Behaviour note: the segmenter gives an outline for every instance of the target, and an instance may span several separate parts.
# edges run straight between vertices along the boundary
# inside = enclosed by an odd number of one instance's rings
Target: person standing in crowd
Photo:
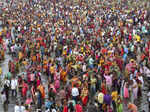
[[[4,92],[2,90],[1,95],[1,100],[3,107],[3,111],[6,112],[7,112],[8,108],[8,106],[6,96]]]
[[[74,87],[72,89],[71,94],[72,92],[72,97],[75,101],[77,103],[79,95],[79,91],[77,87],[76,86],[75,84]]]
[[[77,104],[75,106],[75,111],[78,112],[83,112],[83,109],[80,103],[78,101]]]
[[[102,106],[104,102],[104,95],[100,90],[98,93],[98,100],[100,111],[102,111]]]
[[[23,102],[21,102],[20,111],[23,112],[25,111],[25,106]]]
[[[15,80],[14,76],[11,80],[11,85],[12,97],[17,97],[17,91],[18,83],[16,78]]]
[[[117,105],[116,104],[118,96],[118,92],[114,89],[113,89],[111,94],[112,100],[113,111],[116,112],[117,112]]]
[[[14,108],[14,112],[20,112],[20,106],[18,102],[16,102],[16,104]]]
[[[97,81],[96,77],[92,75],[90,79],[90,87],[91,91],[90,92],[92,96],[90,97],[93,97],[95,95],[96,91],[96,85]]]
[[[130,97],[134,98],[132,100],[133,104],[137,99],[138,91],[138,85],[136,80],[135,79],[131,80],[133,81],[132,88],[132,95],[134,95]]]
[[[4,92],[6,95],[6,102],[9,103],[9,98],[10,86],[10,80],[7,79],[9,78],[6,78],[4,84]]]

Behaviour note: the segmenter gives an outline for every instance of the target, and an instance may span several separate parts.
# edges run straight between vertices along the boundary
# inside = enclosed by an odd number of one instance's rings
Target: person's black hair
[[[70,112],[73,112],[74,111],[74,107],[72,102],[70,102],[68,107],[70,110]]]
[[[38,110],[38,112],[42,112],[42,110]]]
[[[116,91],[116,88],[114,87],[112,87],[112,91]]]
[[[4,91],[2,91],[1,94],[4,94]]]
[[[23,101],[22,103],[21,101],[21,105],[24,105]]]
[[[91,101],[90,100],[89,105],[93,105],[93,102]]]
[[[26,105],[25,107],[26,111],[28,109],[28,105]]]
[[[19,105],[19,103],[20,102],[16,101],[16,105]]]

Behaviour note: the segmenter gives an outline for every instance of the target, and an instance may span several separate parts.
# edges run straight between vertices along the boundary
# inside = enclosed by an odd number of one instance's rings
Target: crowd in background
[[[40,112],[85,112],[125,112],[125,108],[132,112],[138,112],[137,103],[139,98],[142,97],[142,89],[145,83],[144,78],[150,80],[150,72],[149,68],[150,62],[150,13],[146,3],[142,5],[136,5],[140,0],[134,0],[130,4],[135,4],[133,8],[129,6],[127,0],[120,0],[116,1],[108,0],[57,0],[36,0],[20,1],[14,0],[8,7],[2,9],[1,18],[0,18],[3,23],[2,33],[0,33],[0,60],[4,59],[6,50],[12,56],[12,60],[9,60],[8,66],[10,71],[6,74],[5,71],[0,70],[5,76],[3,91],[1,92],[5,110],[5,104],[9,103],[10,99],[16,100],[16,104],[14,108],[14,112],[34,112],[33,107]],[[19,93],[21,96],[21,100],[14,99]]]

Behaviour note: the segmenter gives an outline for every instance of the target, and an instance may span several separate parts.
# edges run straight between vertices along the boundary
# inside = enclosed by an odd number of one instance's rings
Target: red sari
[[[68,107],[66,106],[64,106],[63,112],[68,112]]]
[[[101,86],[102,90],[102,93],[105,94],[107,93],[105,84],[103,82]]]
[[[80,104],[76,104],[75,108],[75,112],[83,112],[82,106]]]
[[[88,89],[87,88],[83,88],[81,93],[81,97],[82,103],[85,107],[86,106],[88,101]]]
[[[22,96],[25,97],[26,97],[27,92],[28,88],[28,86],[24,81],[23,83],[22,92]]]
[[[37,79],[37,88],[39,86],[41,81],[39,80],[41,79]]]

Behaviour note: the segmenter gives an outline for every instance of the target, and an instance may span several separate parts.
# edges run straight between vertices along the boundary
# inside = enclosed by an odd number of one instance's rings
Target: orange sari
[[[63,70],[62,71],[60,74],[61,80],[64,82],[68,81],[67,80],[67,72]]]
[[[35,62],[36,62],[36,56],[32,56],[32,61]]]
[[[43,100],[45,97],[45,90],[43,86],[44,85],[39,85],[38,87],[38,91],[39,89],[42,95]]]

